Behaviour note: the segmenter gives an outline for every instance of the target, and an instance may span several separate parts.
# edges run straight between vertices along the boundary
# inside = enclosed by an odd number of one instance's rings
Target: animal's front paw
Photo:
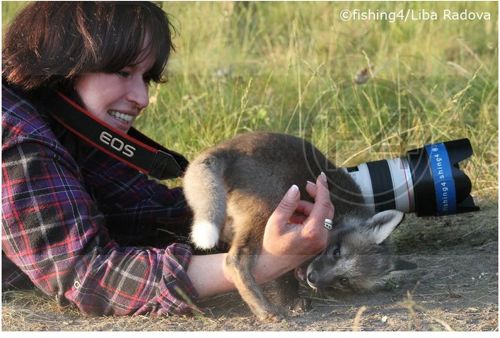
[[[312,310],[312,302],[310,298],[306,298],[300,297],[298,298],[297,298],[291,303],[289,307],[290,311],[291,311],[295,313],[304,313],[309,311]]]
[[[278,312],[268,312],[258,315],[258,319],[263,322],[267,322],[276,323],[280,322],[285,319],[286,319],[286,315],[284,313]]]
[[[275,306],[271,306],[266,309],[266,310],[255,312],[255,314],[260,321],[265,322],[271,322],[276,323],[286,319],[286,315],[284,311],[281,307]]]

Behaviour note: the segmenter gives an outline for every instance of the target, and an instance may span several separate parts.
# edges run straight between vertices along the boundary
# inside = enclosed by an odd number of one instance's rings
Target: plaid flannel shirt
[[[127,241],[142,238],[155,238],[158,230],[185,233],[189,215],[181,190],[167,188],[97,150],[86,145],[54,122],[39,104],[4,84],[2,90],[2,227],[2,252],[40,289],[48,295],[54,295],[62,304],[73,303],[85,314],[109,315],[189,313],[198,308],[193,303],[198,297],[186,272],[192,253],[189,245],[174,243],[163,249],[150,247],[119,245],[113,234]],[[8,276],[3,275],[3,284]]]

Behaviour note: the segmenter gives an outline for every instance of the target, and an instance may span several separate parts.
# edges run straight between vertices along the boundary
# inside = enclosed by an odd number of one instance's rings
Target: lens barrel
[[[469,139],[461,139],[447,142],[425,145],[424,147],[408,151],[406,155],[395,159],[373,161],[361,164],[357,166],[344,169],[354,180],[360,188],[366,204],[378,212],[391,209],[395,209],[405,212],[414,212],[419,216],[438,216],[479,210],[470,194],[472,186],[471,181],[464,172],[460,170],[459,163],[473,154]]]

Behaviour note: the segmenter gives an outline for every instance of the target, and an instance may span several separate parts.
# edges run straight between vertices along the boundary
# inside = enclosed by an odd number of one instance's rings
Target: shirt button
[[[80,289],[81,285],[82,284],[78,281],[76,279],[73,285],[74,288],[76,289]]]

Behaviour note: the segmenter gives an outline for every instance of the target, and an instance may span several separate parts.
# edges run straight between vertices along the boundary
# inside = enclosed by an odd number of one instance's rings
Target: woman
[[[34,2],[21,11],[6,32],[3,48],[3,83],[2,116],[3,120],[2,253],[4,263],[17,269],[4,269],[3,286],[9,287],[25,278],[49,295],[55,295],[61,304],[74,303],[83,313],[108,315],[186,313],[196,309],[195,300],[235,289],[224,266],[225,253],[194,256],[190,246],[180,243],[189,231],[189,214],[180,188],[170,189],[83,141],[54,118],[60,107],[48,104],[58,92],[105,125],[123,132],[129,131],[135,119],[149,103],[148,82],[162,82],[162,74],[173,46],[171,40],[171,27],[164,12],[154,4],[145,2]],[[334,216],[325,179],[319,176],[317,183],[308,185],[308,192],[316,199],[314,204],[302,201],[296,187],[291,188],[268,221],[261,253],[253,273],[260,283],[271,280],[300,265],[326,246],[323,220]],[[163,233],[173,233],[167,248],[154,248],[152,239]],[[300,224],[289,223],[293,213],[303,213]]]

